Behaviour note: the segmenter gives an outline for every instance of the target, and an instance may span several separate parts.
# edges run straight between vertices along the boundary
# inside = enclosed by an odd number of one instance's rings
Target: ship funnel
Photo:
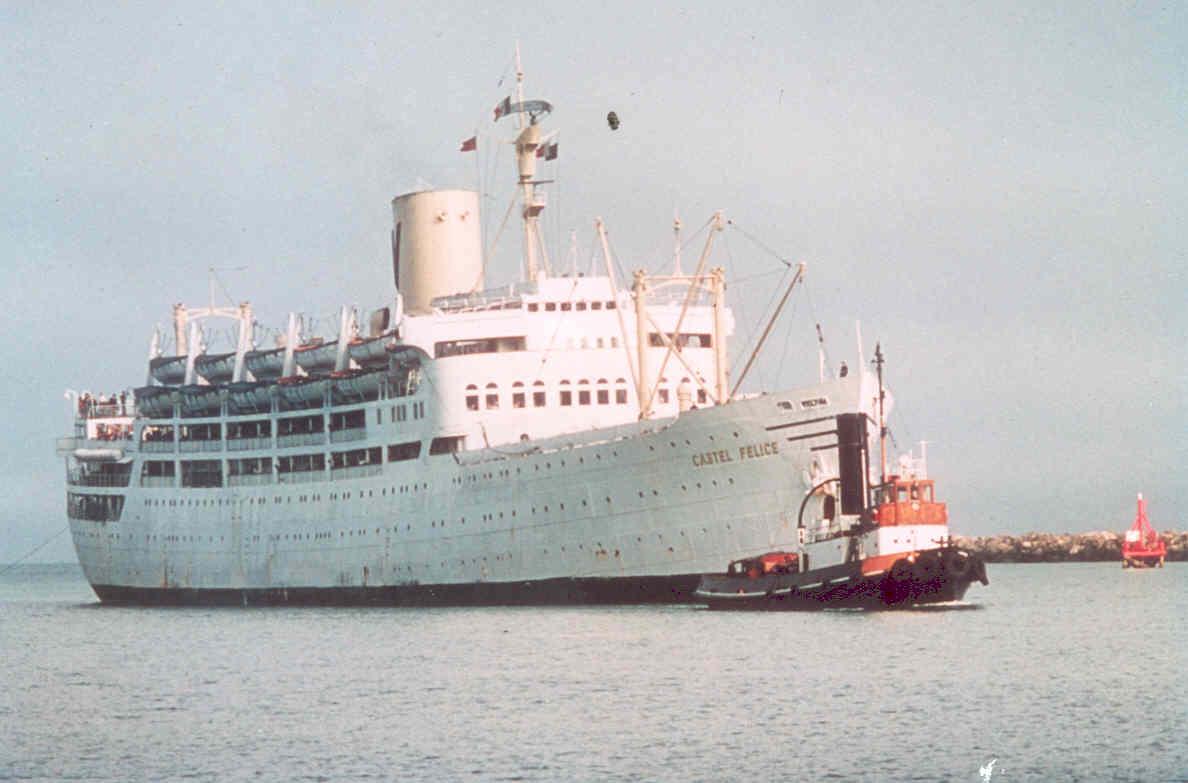
[[[478,193],[468,190],[433,190],[405,194],[394,199],[393,259],[395,282],[409,312],[423,312],[429,309],[431,300],[437,297],[469,292],[483,288],[483,272]]]

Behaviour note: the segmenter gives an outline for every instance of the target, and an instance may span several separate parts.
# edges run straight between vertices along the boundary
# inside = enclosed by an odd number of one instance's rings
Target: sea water
[[[1186,676],[1188,564],[1171,564],[1160,571],[1124,571],[1116,564],[990,565],[990,587],[974,584],[962,604],[921,612],[714,613],[692,606],[415,609],[143,609],[100,606],[75,565],[18,567],[0,577],[0,780],[263,780],[782,781],[859,780],[933,781],[1188,780],[1188,680]]]

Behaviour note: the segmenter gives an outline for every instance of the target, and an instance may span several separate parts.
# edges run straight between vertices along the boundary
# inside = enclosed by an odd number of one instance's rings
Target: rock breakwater
[[[1018,536],[1006,535],[983,537],[954,536],[955,543],[981,556],[988,562],[1015,563],[1042,562],[1085,562],[1120,561],[1123,533],[1110,531],[1095,531],[1073,534],[1027,533]],[[1166,542],[1168,550],[1167,561],[1188,561],[1188,531],[1164,531],[1159,536]]]

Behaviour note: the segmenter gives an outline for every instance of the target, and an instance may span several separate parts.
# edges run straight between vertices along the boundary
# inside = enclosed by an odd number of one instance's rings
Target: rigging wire
[[[727,225],[734,228],[764,251],[788,267],[793,267],[792,262],[785,258],[744,229],[731,219],[727,221]]]
[[[7,574],[17,566],[55,540],[69,529],[69,525],[67,525],[20,558],[10,563],[2,570],[0,570],[0,576]]]

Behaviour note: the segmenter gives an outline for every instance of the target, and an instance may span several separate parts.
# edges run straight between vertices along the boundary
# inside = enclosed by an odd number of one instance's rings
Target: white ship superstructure
[[[617,280],[607,251],[604,275],[551,275],[536,223],[542,209],[535,169],[548,103],[520,99],[501,112],[520,121],[516,142],[526,279],[498,288],[486,288],[476,192],[432,189],[394,199],[392,302],[367,314],[342,307],[336,333],[312,339],[294,314],[278,346],[255,347],[251,306],[174,309],[174,354],[164,355],[154,339],[147,385],[122,398],[79,399],[74,434],[58,444],[68,464],[68,518],[83,571],[102,600],[152,603],[653,601],[686,599],[701,575],[729,561],[784,547],[819,558],[853,558],[844,530],[863,521],[842,495],[862,489],[838,486],[840,417],[861,414],[861,453],[873,442],[864,425],[878,416],[879,383],[865,369],[803,389],[740,398],[725,357],[734,326],[722,268],[707,268],[713,230],[693,273]],[[905,551],[948,532],[933,525],[919,531],[905,527],[866,537],[867,556]],[[207,354],[200,324],[212,316],[234,319],[238,340],[231,352]]]

